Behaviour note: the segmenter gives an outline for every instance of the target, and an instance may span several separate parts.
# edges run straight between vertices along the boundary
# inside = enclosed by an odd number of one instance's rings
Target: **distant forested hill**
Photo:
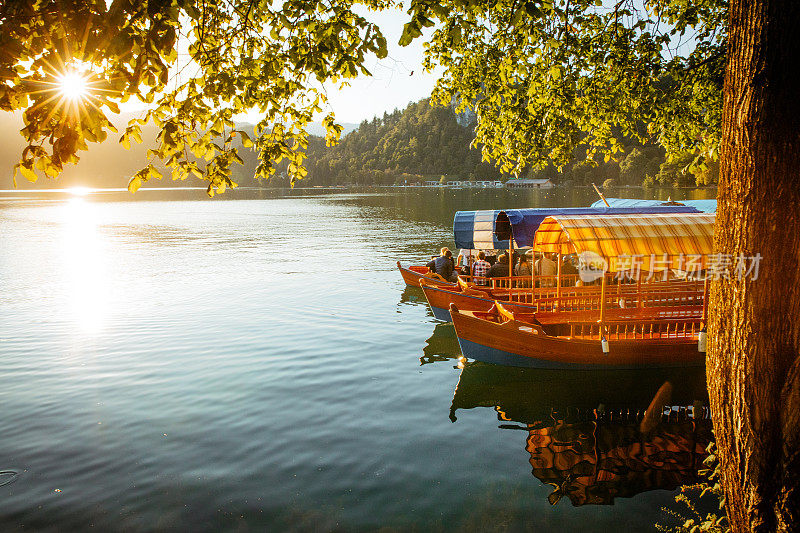
[[[358,129],[348,135],[335,147],[326,147],[322,139],[314,138],[309,145],[308,183],[315,185],[327,185],[345,183],[389,185],[406,181],[438,180],[443,176],[447,179],[495,180],[502,176],[492,164],[481,162],[480,150],[469,147],[474,135],[474,115],[456,115],[452,108],[432,107],[427,99],[412,104],[401,111],[397,110],[361,123]]]
[[[336,147],[326,147],[323,139],[314,137],[309,141],[308,162],[309,175],[304,182],[309,185],[360,184],[377,184],[386,185],[433,180],[492,180],[509,178],[491,164],[481,161],[480,149],[469,147],[474,138],[475,116],[470,114],[456,115],[452,107],[443,108],[433,107],[427,99],[411,104],[402,111],[397,110],[361,123],[357,129],[345,137]],[[664,150],[657,146],[643,146],[622,140],[626,150],[618,161],[585,160],[585,149],[576,150],[574,162],[559,170],[551,165],[541,169],[526,169],[522,178],[548,178],[557,183],[579,185],[587,184],[686,186],[713,184],[717,181],[718,165],[712,165],[700,171],[691,171],[692,155],[679,157],[672,161],[665,161]]]

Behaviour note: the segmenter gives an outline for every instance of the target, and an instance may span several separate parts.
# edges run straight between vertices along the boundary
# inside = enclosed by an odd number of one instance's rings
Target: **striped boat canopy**
[[[717,207],[717,202],[715,199],[697,200],[686,200],[670,201],[652,200],[634,199],[612,198],[606,198],[607,201],[611,207],[641,207],[664,206],[670,206],[681,205],[696,208],[699,212],[716,213]],[[604,200],[597,200],[591,207],[601,207],[605,206]]]
[[[453,225],[454,239],[456,248],[488,250],[495,249],[509,249],[509,239],[502,240],[497,238],[494,233],[496,216],[501,211],[495,210],[482,210],[480,211],[459,211],[455,213]]]
[[[687,206],[675,206],[651,205],[649,206],[598,206],[574,208],[546,209],[517,209],[498,212],[495,223],[495,232],[498,238],[507,240],[509,236],[508,224],[510,223],[514,238],[517,247],[528,247],[533,246],[536,231],[544,219],[549,216],[563,215],[567,216],[584,215],[604,216],[609,215],[630,215],[650,213],[698,213],[697,209]]]
[[[488,250],[493,249],[500,250],[509,249],[509,222],[514,235],[515,247],[519,248],[533,246],[534,236],[541,222],[548,216],[561,215],[588,215],[603,216],[613,214],[672,213],[698,213],[695,208],[684,206],[659,206],[629,207],[610,207],[545,208],[529,209],[462,211],[456,212],[453,225],[455,246],[459,248]]]
[[[685,206],[669,206],[655,205],[653,206],[625,207],[610,207],[541,208],[502,210],[460,211],[455,213],[453,226],[455,246],[459,248],[488,250],[493,249],[501,250],[509,248],[509,222],[514,235],[515,247],[519,248],[533,246],[534,236],[541,222],[548,216],[561,215],[587,215],[604,216],[613,214],[672,213],[697,213],[696,208]]]
[[[684,269],[688,261],[703,261],[707,255],[712,255],[715,214],[643,214],[635,216],[552,216],[545,219],[536,233],[535,248],[541,252],[574,253],[578,254],[589,253],[597,254],[608,262],[608,271],[619,271],[631,268],[631,258],[637,258],[637,266],[646,271],[656,271],[672,268]]]

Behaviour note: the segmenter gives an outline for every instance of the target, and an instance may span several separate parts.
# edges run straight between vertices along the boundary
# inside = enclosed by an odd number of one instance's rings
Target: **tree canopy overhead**
[[[292,178],[303,176],[303,153],[307,143],[305,127],[326,103],[322,82],[351,78],[365,72],[364,63],[369,55],[386,56],[386,42],[378,28],[353,10],[355,0],[289,0],[282,2],[247,0],[113,0],[13,0],[0,5],[0,110],[24,112],[26,148],[16,169],[29,179],[36,179],[36,171],[53,178],[91,142],[102,142],[113,128],[106,115],[118,111],[118,103],[135,98],[152,105],[144,116],[129,123],[119,142],[141,141],[141,125],[153,120],[160,127],[159,144],[149,153],[170,165],[175,179],[193,175],[209,180],[209,193],[231,185],[229,166],[240,159],[230,142],[239,135],[247,147],[251,142],[248,133],[234,128],[233,115],[257,108],[265,116],[257,126],[255,143],[263,160],[256,173],[265,178],[273,172],[273,163],[287,157]],[[128,188],[135,191],[144,180],[160,174],[151,164],[133,177]],[[331,142],[341,133],[330,114],[324,120]],[[357,0],[360,6],[372,9],[386,8],[387,0]]]
[[[306,125],[326,107],[323,85],[368,73],[363,65],[370,56],[385,57],[388,45],[380,29],[361,13],[398,7],[396,0],[289,0],[271,3],[264,0],[39,0],[6,2],[0,8],[0,110],[24,110],[26,148],[16,169],[30,180],[38,173],[54,178],[92,142],[102,142],[114,129],[106,115],[131,98],[150,104],[149,111],[121,132],[121,143],[141,140],[141,126],[151,120],[161,128],[157,144],[149,154],[169,164],[174,178],[199,177],[209,181],[209,193],[231,186],[230,165],[241,160],[230,142],[239,135],[246,147],[254,142],[262,159],[256,176],[269,177],[277,161],[287,158],[292,181],[305,175]],[[611,156],[622,151],[623,139],[664,146],[668,155],[689,152],[714,160],[719,139],[726,38],[724,0],[666,0],[602,2],[598,0],[503,0],[489,3],[472,0],[412,0],[400,44],[408,44],[427,27],[435,28],[426,51],[426,68],[442,67],[444,72],[435,89],[434,101],[446,105],[455,99],[478,114],[475,143],[482,145],[485,159],[495,161],[504,172],[517,172],[531,165],[567,164],[578,146]],[[233,115],[254,108],[264,114],[253,139],[234,125]],[[130,190],[161,174],[151,164],[131,178]],[[85,85],[83,96],[69,96],[62,92],[66,75]],[[332,112],[323,120],[333,144],[340,132]]]
[[[604,2],[600,0],[502,0],[487,4],[468,0],[412,1],[413,17],[404,35],[407,40],[418,35],[420,26],[437,25],[428,49],[426,67],[440,66],[445,70],[434,91],[434,98],[443,104],[457,98],[462,108],[471,107],[478,116],[477,141],[485,144],[484,153],[507,171],[518,171],[528,164],[567,163],[578,146],[587,146],[590,157],[598,152],[611,156],[622,151],[622,138],[663,146],[669,155],[690,151],[702,159],[716,159],[721,127],[722,95],[726,50],[726,0],[664,0]]]

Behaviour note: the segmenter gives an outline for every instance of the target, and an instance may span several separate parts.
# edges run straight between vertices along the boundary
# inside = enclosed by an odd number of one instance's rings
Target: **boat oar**
[[[605,197],[594,183],[592,183],[593,188],[600,197],[607,207],[611,207],[609,203]]]
[[[639,428],[641,433],[648,433],[660,424],[663,411],[663,406],[670,404],[673,388],[670,382],[666,380],[656,393],[653,399],[649,405],[641,422]]]

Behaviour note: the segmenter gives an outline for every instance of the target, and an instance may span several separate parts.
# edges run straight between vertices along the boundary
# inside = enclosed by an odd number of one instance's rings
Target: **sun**
[[[61,75],[58,79],[59,92],[66,98],[73,101],[81,100],[89,94],[89,89],[87,77],[77,72],[73,71]]]

